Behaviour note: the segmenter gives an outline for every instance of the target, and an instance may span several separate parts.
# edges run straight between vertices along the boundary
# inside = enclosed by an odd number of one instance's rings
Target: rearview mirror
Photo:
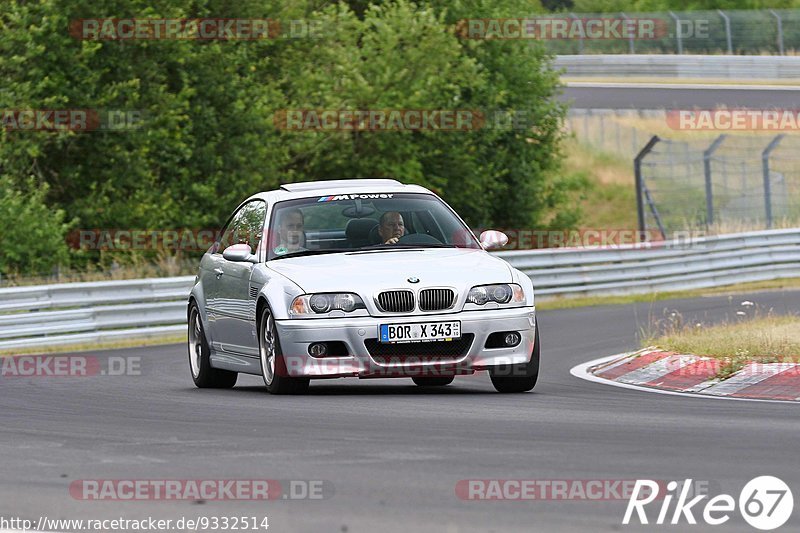
[[[252,253],[252,249],[248,244],[240,243],[227,247],[223,252],[223,258],[229,261],[236,262],[257,262],[257,258]]]
[[[501,248],[507,244],[508,240],[508,236],[501,231],[493,230],[485,230],[480,235],[480,245],[486,250]]]

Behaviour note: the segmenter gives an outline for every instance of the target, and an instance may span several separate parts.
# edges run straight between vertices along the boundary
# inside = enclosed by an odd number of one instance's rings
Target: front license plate
[[[448,321],[446,322],[431,322],[396,324],[383,324],[379,326],[379,338],[381,343],[397,343],[431,341],[448,341],[461,338],[461,325],[460,321]]]

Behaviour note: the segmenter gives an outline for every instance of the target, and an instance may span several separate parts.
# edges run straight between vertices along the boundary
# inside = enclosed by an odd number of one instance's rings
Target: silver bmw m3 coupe
[[[191,376],[200,388],[233,388],[239,373],[261,375],[268,391],[274,394],[303,393],[312,379],[347,377],[370,378],[411,378],[418,386],[445,386],[457,376],[488,370],[494,387],[501,392],[525,392],[535,387],[539,366],[539,343],[532,282],[527,276],[485,250],[504,245],[508,238],[498,231],[483,231],[479,241],[459,216],[437,195],[423,187],[386,179],[362,180],[357,179],[288,184],[247,198],[231,215],[215,243],[204,255],[188,303],[188,347]]]

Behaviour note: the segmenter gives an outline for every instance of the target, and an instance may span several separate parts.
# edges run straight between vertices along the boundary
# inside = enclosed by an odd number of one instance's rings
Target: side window
[[[258,249],[258,246],[262,237],[262,232],[266,214],[266,203],[260,200],[255,200],[244,205],[233,217],[226,228],[220,241],[220,245],[217,252],[221,253],[227,248],[233,245],[244,243],[249,245],[254,252]]]

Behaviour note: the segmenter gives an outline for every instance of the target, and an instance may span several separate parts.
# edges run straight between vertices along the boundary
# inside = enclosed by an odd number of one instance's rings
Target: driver
[[[404,235],[405,231],[404,223],[402,215],[398,212],[394,211],[388,211],[381,216],[378,231],[379,235],[383,244],[394,244],[398,242],[400,238]]]
[[[280,255],[308,250],[302,246],[304,243],[304,217],[301,211],[296,208],[285,211],[282,215],[278,227],[278,233],[280,242],[276,248],[274,248],[274,253]]]

